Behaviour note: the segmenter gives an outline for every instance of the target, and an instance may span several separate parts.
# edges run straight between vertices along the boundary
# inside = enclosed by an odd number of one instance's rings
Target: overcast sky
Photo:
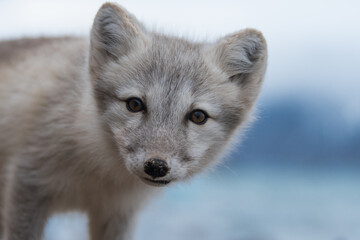
[[[360,118],[360,8],[360,1],[321,1],[307,0],[297,1],[275,0],[271,1],[263,0],[252,0],[236,1],[227,0],[217,1],[205,0],[193,1],[188,0],[176,1],[156,0],[150,1],[131,0],[118,2],[139,18],[147,26],[164,32],[187,37],[197,40],[213,40],[223,35],[248,27],[257,28],[263,32],[268,42],[269,50],[269,63],[267,75],[262,95],[264,98],[298,94],[311,99],[314,95],[341,104],[343,113],[349,120],[358,122]],[[14,38],[24,36],[73,35],[87,35],[91,27],[92,21],[98,9],[104,1],[94,0],[64,0],[60,1],[38,0],[0,0],[0,39]]]

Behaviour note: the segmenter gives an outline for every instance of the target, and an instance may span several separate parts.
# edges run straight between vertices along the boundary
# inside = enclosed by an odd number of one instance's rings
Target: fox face
[[[163,186],[169,183],[186,179],[215,162],[241,126],[245,124],[251,114],[251,110],[259,92],[266,67],[267,52],[265,40],[259,32],[247,29],[225,37],[212,44],[193,43],[183,39],[161,35],[147,31],[133,16],[115,4],[105,4],[99,11],[95,19],[91,35],[89,70],[102,120],[119,152],[119,161],[123,161],[128,171],[150,185]]]

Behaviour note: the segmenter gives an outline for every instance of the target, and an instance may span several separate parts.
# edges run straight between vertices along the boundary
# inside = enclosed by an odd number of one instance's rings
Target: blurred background
[[[163,195],[156,198],[146,207],[139,217],[135,239],[176,240],[184,239],[213,240],[360,240],[360,23],[360,1],[318,1],[308,0],[296,1],[274,0],[215,1],[207,0],[159,1],[132,0],[118,2],[139,18],[146,26],[159,31],[196,40],[213,41],[222,36],[247,27],[256,28],[262,31],[269,45],[269,64],[264,86],[258,104],[258,119],[247,132],[241,144],[226,159],[225,163],[191,181],[166,188]],[[93,19],[103,1],[93,0],[62,1],[36,0],[0,0],[0,39],[27,37],[71,35],[87,36]],[[82,214],[66,214],[51,218],[45,230],[46,240],[87,239],[86,216]]]

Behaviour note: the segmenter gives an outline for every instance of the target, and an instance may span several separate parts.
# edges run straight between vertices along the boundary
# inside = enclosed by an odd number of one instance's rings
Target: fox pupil
[[[144,109],[144,105],[142,101],[140,99],[136,98],[132,98],[128,100],[127,101],[127,109],[131,112],[138,112]]]
[[[195,110],[191,113],[190,118],[190,120],[196,124],[200,125],[205,123],[206,122],[208,117],[207,117],[206,113],[201,110]]]

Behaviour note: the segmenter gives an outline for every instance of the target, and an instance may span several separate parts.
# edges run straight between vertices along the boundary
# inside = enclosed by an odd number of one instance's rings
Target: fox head
[[[193,43],[184,39],[166,36],[148,31],[135,17],[116,4],[107,3],[103,5],[96,16],[91,33],[89,69],[101,118],[119,151],[119,161],[124,161],[127,170],[138,177],[147,184],[161,186],[172,182],[186,179],[215,162],[239,129],[247,122],[260,89],[266,68],[267,54],[267,46],[262,34],[256,30],[248,29],[226,36],[213,43]]]

